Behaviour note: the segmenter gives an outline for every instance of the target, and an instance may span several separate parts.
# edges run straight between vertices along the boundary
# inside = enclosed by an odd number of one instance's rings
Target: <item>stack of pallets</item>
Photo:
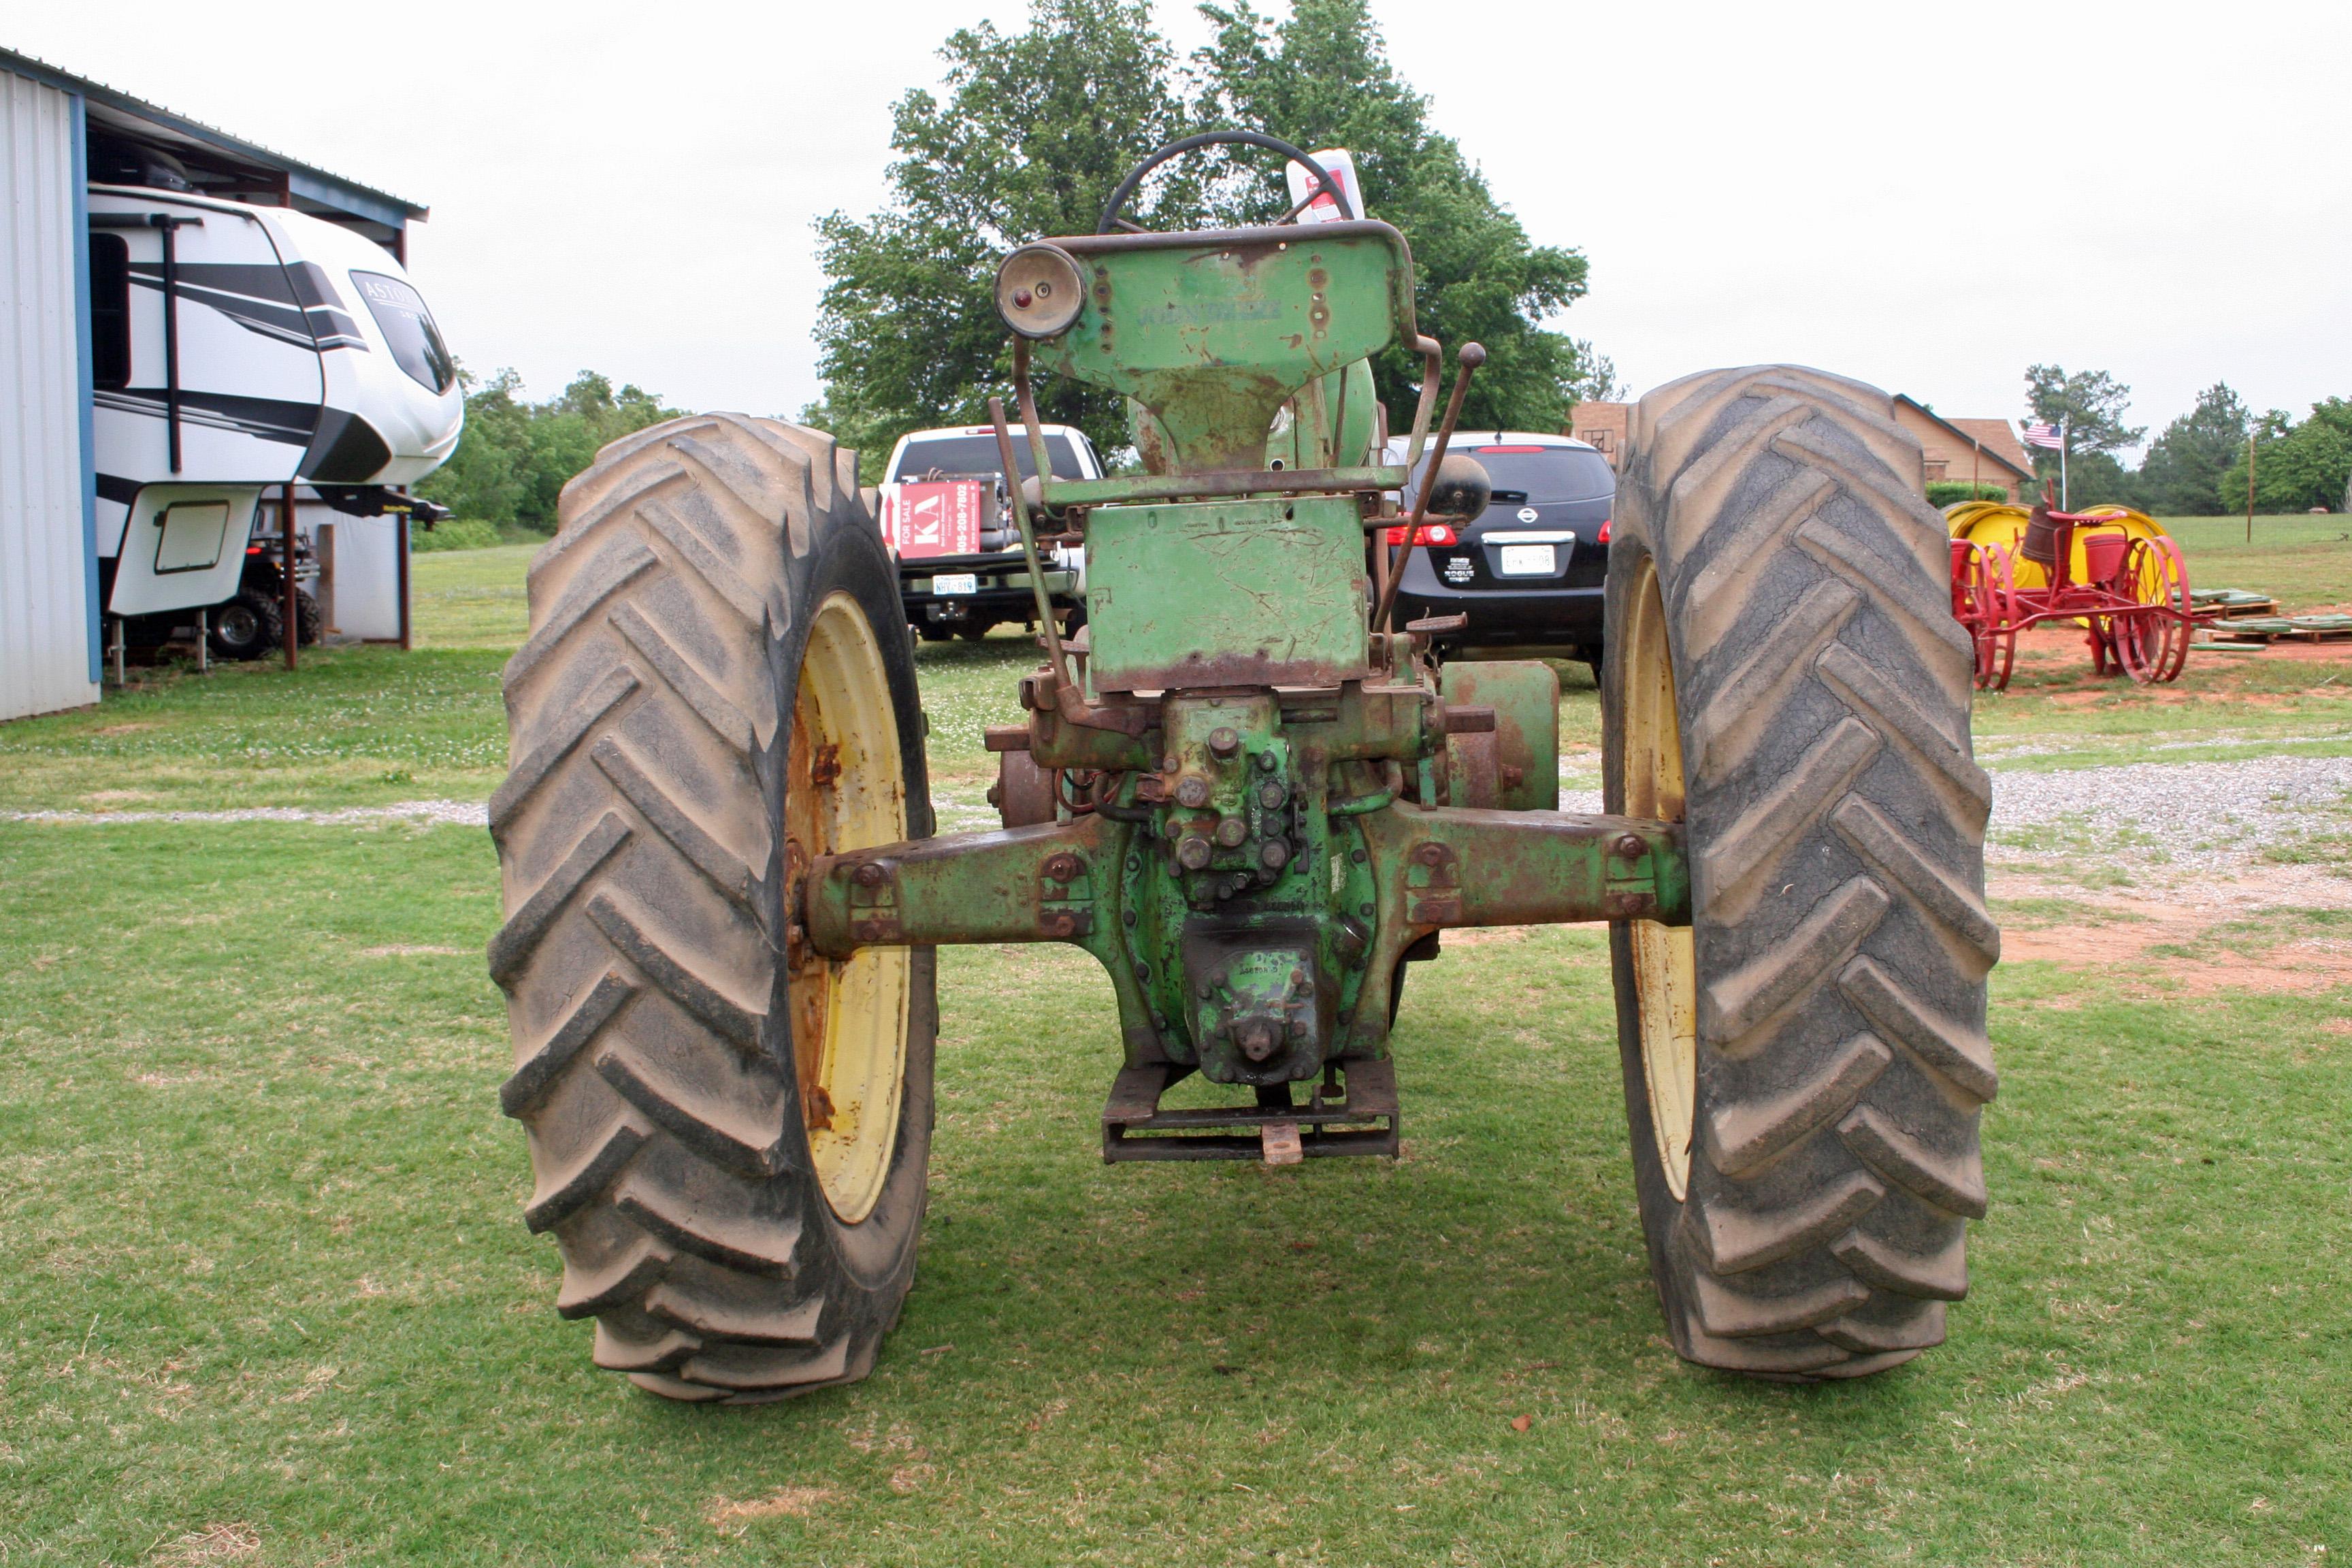
[[[2279,606],[2274,597],[2237,588],[2193,589],[2189,595],[2192,609],[2200,616],[2227,620],[2254,617],[2273,617],[2278,616]]]

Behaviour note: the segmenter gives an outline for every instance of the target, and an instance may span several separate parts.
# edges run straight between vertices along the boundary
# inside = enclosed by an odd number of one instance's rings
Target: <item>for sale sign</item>
[[[979,480],[906,481],[888,487],[885,498],[885,539],[902,558],[921,558],[979,552],[986,487]]]

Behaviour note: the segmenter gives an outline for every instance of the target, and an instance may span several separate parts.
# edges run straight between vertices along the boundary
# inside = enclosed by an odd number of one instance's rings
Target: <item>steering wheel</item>
[[[1215,144],[1240,144],[1255,146],[1276,152],[1303,166],[1313,178],[1315,189],[1274,221],[1278,225],[1291,220],[1327,191],[1335,199],[1343,219],[1356,218],[1347,195],[1308,153],[1280,139],[1249,131],[1216,131],[1188,136],[1164,145],[1129,173],[1115,191],[1103,212],[1097,234],[1108,235],[1118,229],[1132,233],[1150,232],[1119,216],[1143,179],[1157,166],[1183,153]]]

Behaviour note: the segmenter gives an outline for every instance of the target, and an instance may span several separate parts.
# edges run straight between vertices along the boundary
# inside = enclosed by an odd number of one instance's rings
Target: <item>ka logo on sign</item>
[[[945,545],[945,495],[933,495],[919,500],[914,506],[911,531],[912,542],[918,545],[940,546]]]

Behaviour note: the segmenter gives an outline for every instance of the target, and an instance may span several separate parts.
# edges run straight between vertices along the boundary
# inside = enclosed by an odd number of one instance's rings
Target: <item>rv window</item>
[[[386,275],[355,271],[350,276],[387,341],[396,363],[413,379],[439,394],[446,391],[456,379],[454,363],[420,295],[409,284]]]
[[[131,371],[130,311],[130,272],[127,241],[121,235],[96,233],[89,237],[92,365],[94,384],[99,389],[118,390],[129,385]]]

